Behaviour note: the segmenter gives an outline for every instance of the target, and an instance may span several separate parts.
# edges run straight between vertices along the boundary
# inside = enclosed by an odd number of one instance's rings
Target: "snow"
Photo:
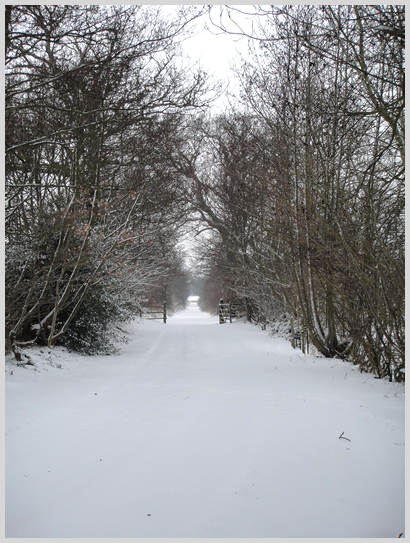
[[[130,340],[116,356],[81,357],[61,349],[32,349],[29,354],[36,365],[23,368],[8,359],[6,365],[6,537],[114,537],[250,537],[397,537],[404,529],[404,385],[377,379],[340,360],[315,358],[293,349],[286,340],[273,338],[255,326],[241,322],[218,324],[218,317],[201,313],[192,299],[188,308],[166,322],[135,321],[130,329]]]

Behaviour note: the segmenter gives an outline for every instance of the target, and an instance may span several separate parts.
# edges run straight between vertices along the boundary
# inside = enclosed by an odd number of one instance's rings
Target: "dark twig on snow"
[[[340,434],[339,439],[344,439],[349,441],[350,443],[351,441],[351,440],[345,437],[343,437],[344,431],[343,431],[341,435]]]

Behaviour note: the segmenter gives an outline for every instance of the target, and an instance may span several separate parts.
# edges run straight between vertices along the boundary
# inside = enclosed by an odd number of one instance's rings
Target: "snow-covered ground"
[[[164,323],[148,321],[135,323],[129,343],[122,346],[119,356],[81,357],[60,349],[30,351],[36,367],[21,368],[6,362],[6,537],[112,537],[301,537],[397,537],[404,529],[404,385],[377,380],[345,362],[305,356],[283,339],[274,339],[255,326],[239,322],[218,325],[218,318],[201,313],[195,304]]]

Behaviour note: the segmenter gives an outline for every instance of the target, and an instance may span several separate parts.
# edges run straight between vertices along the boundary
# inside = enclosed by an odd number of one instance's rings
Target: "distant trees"
[[[269,152],[274,148],[273,138],[254,115],[232,112],[204,122],[201,128],[196,124],[196,130],[203,132],[202,153],[193,153],[191,160],[185,158],[185,176],[191,179],[191,197],[192,207],[201,221],[205,232],[198,256],[203,271],[213,279],[219,281],[226,293],[235,298],[239,304],[243,304],[248,320],[283,312],[283,304],[277,302],[279,298],[285,305],[287,300],[292,298],[292,287],[287,278],[289,272],[283,259],[282,240],[279,233],[282,223],[278,223],[276,239],[272,239],[272,222],[275,216],[274,205],[275,195],[279,190],[280,183],[274,181],[274,162]]]
[[[19,345],[37,341],[51,346],[73,335],[76,325],[85,317],[95,323],[91,336],[113,319],[126,318],[137,310],[150,287],[166,283],[169,273],[182,272],[176,249],[177,230],[184,218],[183,188],[167,157],[174,144],[173,133],[182,120],[184,111],[191,111],[205,102],[205,80],[201,72],[177,66],[178,42],[188,22],[198,15],[194,8],[182,10],[176,20],[162,18],[159,6],[6,6],[6,342],[17,355]]]
[[[213,165],[213,184],[196,181],[196,186],[202,188],[197,206],[215,233],[207,247],[207,260],[226,286],[256,311],[259,318],[276,314],[263,300],[273,298],[276,304],[309,329],[310,339],[324,356],[348,357],[379,377],[402,378],[398,372],[404,363],[404,6],[346,6],[332,7],[300,6],[256,7],[253,53],[241,64],[242,100],[246,113],[241,116],[230,114],[219,124],[214,146],[217,150]],[[223,232],[231,217],[235,225],[231,234]]]

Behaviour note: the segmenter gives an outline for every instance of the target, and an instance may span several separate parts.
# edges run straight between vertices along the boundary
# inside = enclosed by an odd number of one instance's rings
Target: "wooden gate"
[[[219,303],[219,323],[221,324],[227,322],[229,318],[229,322],[232,323],[232,319],[231,304],[229,303],[224,303],[222,298]]]
[[[166,311],[166,302],[164,301],[162,305],[156,305],[146,306],[141,309],[140,316],[149,320],[161,320],[166,323],[167,316]]]

